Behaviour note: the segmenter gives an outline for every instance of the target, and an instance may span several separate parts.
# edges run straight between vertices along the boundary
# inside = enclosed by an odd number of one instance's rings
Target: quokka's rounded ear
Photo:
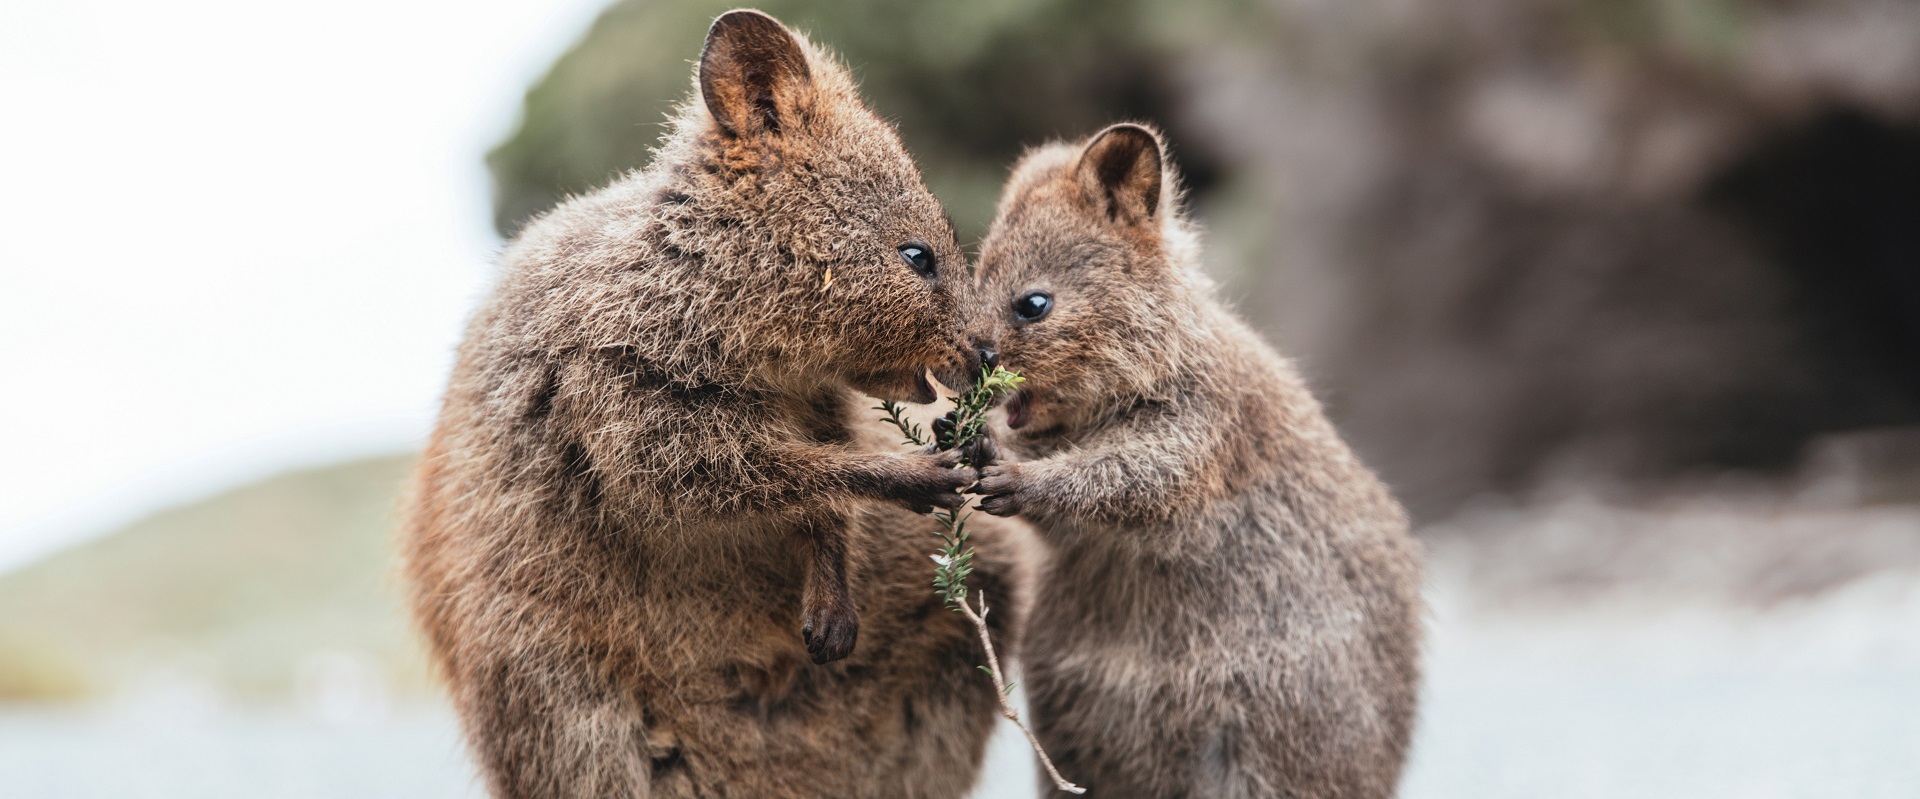
[[[1083,151],[1077,170],[1080,181],[1094,199],[1103,204],[1109,220],[1126,224],[1143,225],[1153,222],[1159,213],[1164,181],[1161,139],[1155,131],[1141,125],[1125,123],[1110,126],[1093,137]]]
[[[760,11],[732,10],[718,17],[711,26],[699,61],[699,81],[704,103],[712,117],[727,134],[738,137],[766,134],[778,135],[791,128],[812,103],[812,79],[807,57],[800,42],[780,22]]]

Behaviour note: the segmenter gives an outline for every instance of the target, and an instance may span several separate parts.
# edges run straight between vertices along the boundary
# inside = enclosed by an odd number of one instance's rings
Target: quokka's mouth
[[[915,369],[914,375],[911,401],[917,404],[930,404],[937,400],[937,394],[929,378],[929,370],[925,368]]]
[[[1004,404],[1007,414],[1007,424],[1010,429],[1018,430],[1026,425],[1031,419],[1032,399],[1030,391],[1022,389],[1015,392]]]
[[[929,404],[937,400],[937,393],[928,378],[928,371],[923,367],[893,371],[879,371],[859,373],[849,378],[849,383],[857,390],[883,400],[916,404]]]

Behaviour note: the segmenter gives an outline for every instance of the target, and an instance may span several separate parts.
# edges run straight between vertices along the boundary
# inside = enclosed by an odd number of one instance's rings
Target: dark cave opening
[[[1828,432],[1920,424],[1920,127],[1897,124],[1850,109],[1835,109],[1766,141],[1707,184],[1707,206],[1731,217],[1751,236],[1792,293],[1787,307],[1797,331],[1807,385],[1793,389],[1787,435],[1801,439]]]

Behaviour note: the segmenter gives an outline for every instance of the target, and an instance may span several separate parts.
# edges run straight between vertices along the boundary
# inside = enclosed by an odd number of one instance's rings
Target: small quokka
[[[917,513],[963,502],[956,491],[978,475],[950,467],[953,455],[876,451],[857,442],[852,425],[877,426],[855,391],[893,400],[932,401],[928,372],[961,389],[976,377],[982,356],[961,335],[954,290],[968,279],[950,224],[891,128],[863,104],[847,70],[798,35],[758,11],[731,11],[714,22],[699,61],[696,97],[682,108],[650,166],[534,221],[505,252],[502,280],[467,330],[437,428],[415,477],[403,545],[415,611],[494,797],[959,797],[971,785],[994,719],[993,687],[973,670],[983,653],[965,620],[944,610],[930,587],[933,522]],[[1005,595],[1010,566],[984,543],[975,579]]]
[[[1178,184],[1156,131],[1118,124],[1077,145],[1053,144],[1027,154],[1013,172],[981,254],[978,321],[998,337],[1000,363],[1027,376],[1025,388],[1008,401],[1001,447],[1027,459],[989,466],[977,488],[984,512],[1026,517],[1055,551],[1027,621],[1024,664],[1035,732],[1066,777],[1088,787],[1090,796],[1150,798],[1387,797],[1395,793],[1415,715],[1421,618],[1419,551],[1401,506],[1345,445],[1293,368],[1220,302],[1199,270],[1196,236],[1180,209]]]

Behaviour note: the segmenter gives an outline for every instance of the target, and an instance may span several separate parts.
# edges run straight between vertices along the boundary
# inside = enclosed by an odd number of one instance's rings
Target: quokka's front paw
[[[901,456],[898,469],[893,469],[880,489],[881,495],[902,504],[917,513],[927,513],[936,508],[955,509],[965,504],[966,499],[959,493],[960,489],[973,483],[977,476],[975,470],[956,468],[961,462],[962,454],[956,451],[934,453],[923,453]]]
[[[837,603],[810,603],[803,611],[802,639],[814,664],[823,664],[848,657],[854,649],[859,629],[859,618],[857,610],[849,604]]]
[[[986,467],[981,470],[981,478],[968,491],[980,497],[978,509],[991,515],[1006,517],[1017,515],[1024,509],[1028,483],[1025,472],[1020,465],[1008,463]]]
[[[977,469],[984,469],[995,464],[1000,457],[992,435],[982,435],[971,444],[961,449],[964,461]]]
[[[967,465],[978,469],[994,463],[998,457],[998,450],[990,433],[984,432],[974,439],[972,443],[956,449],[961,453],[961,461]],[[944,442],[952,437],[954,424],[945,416],[933,420],[932,427],[936,441]]]

